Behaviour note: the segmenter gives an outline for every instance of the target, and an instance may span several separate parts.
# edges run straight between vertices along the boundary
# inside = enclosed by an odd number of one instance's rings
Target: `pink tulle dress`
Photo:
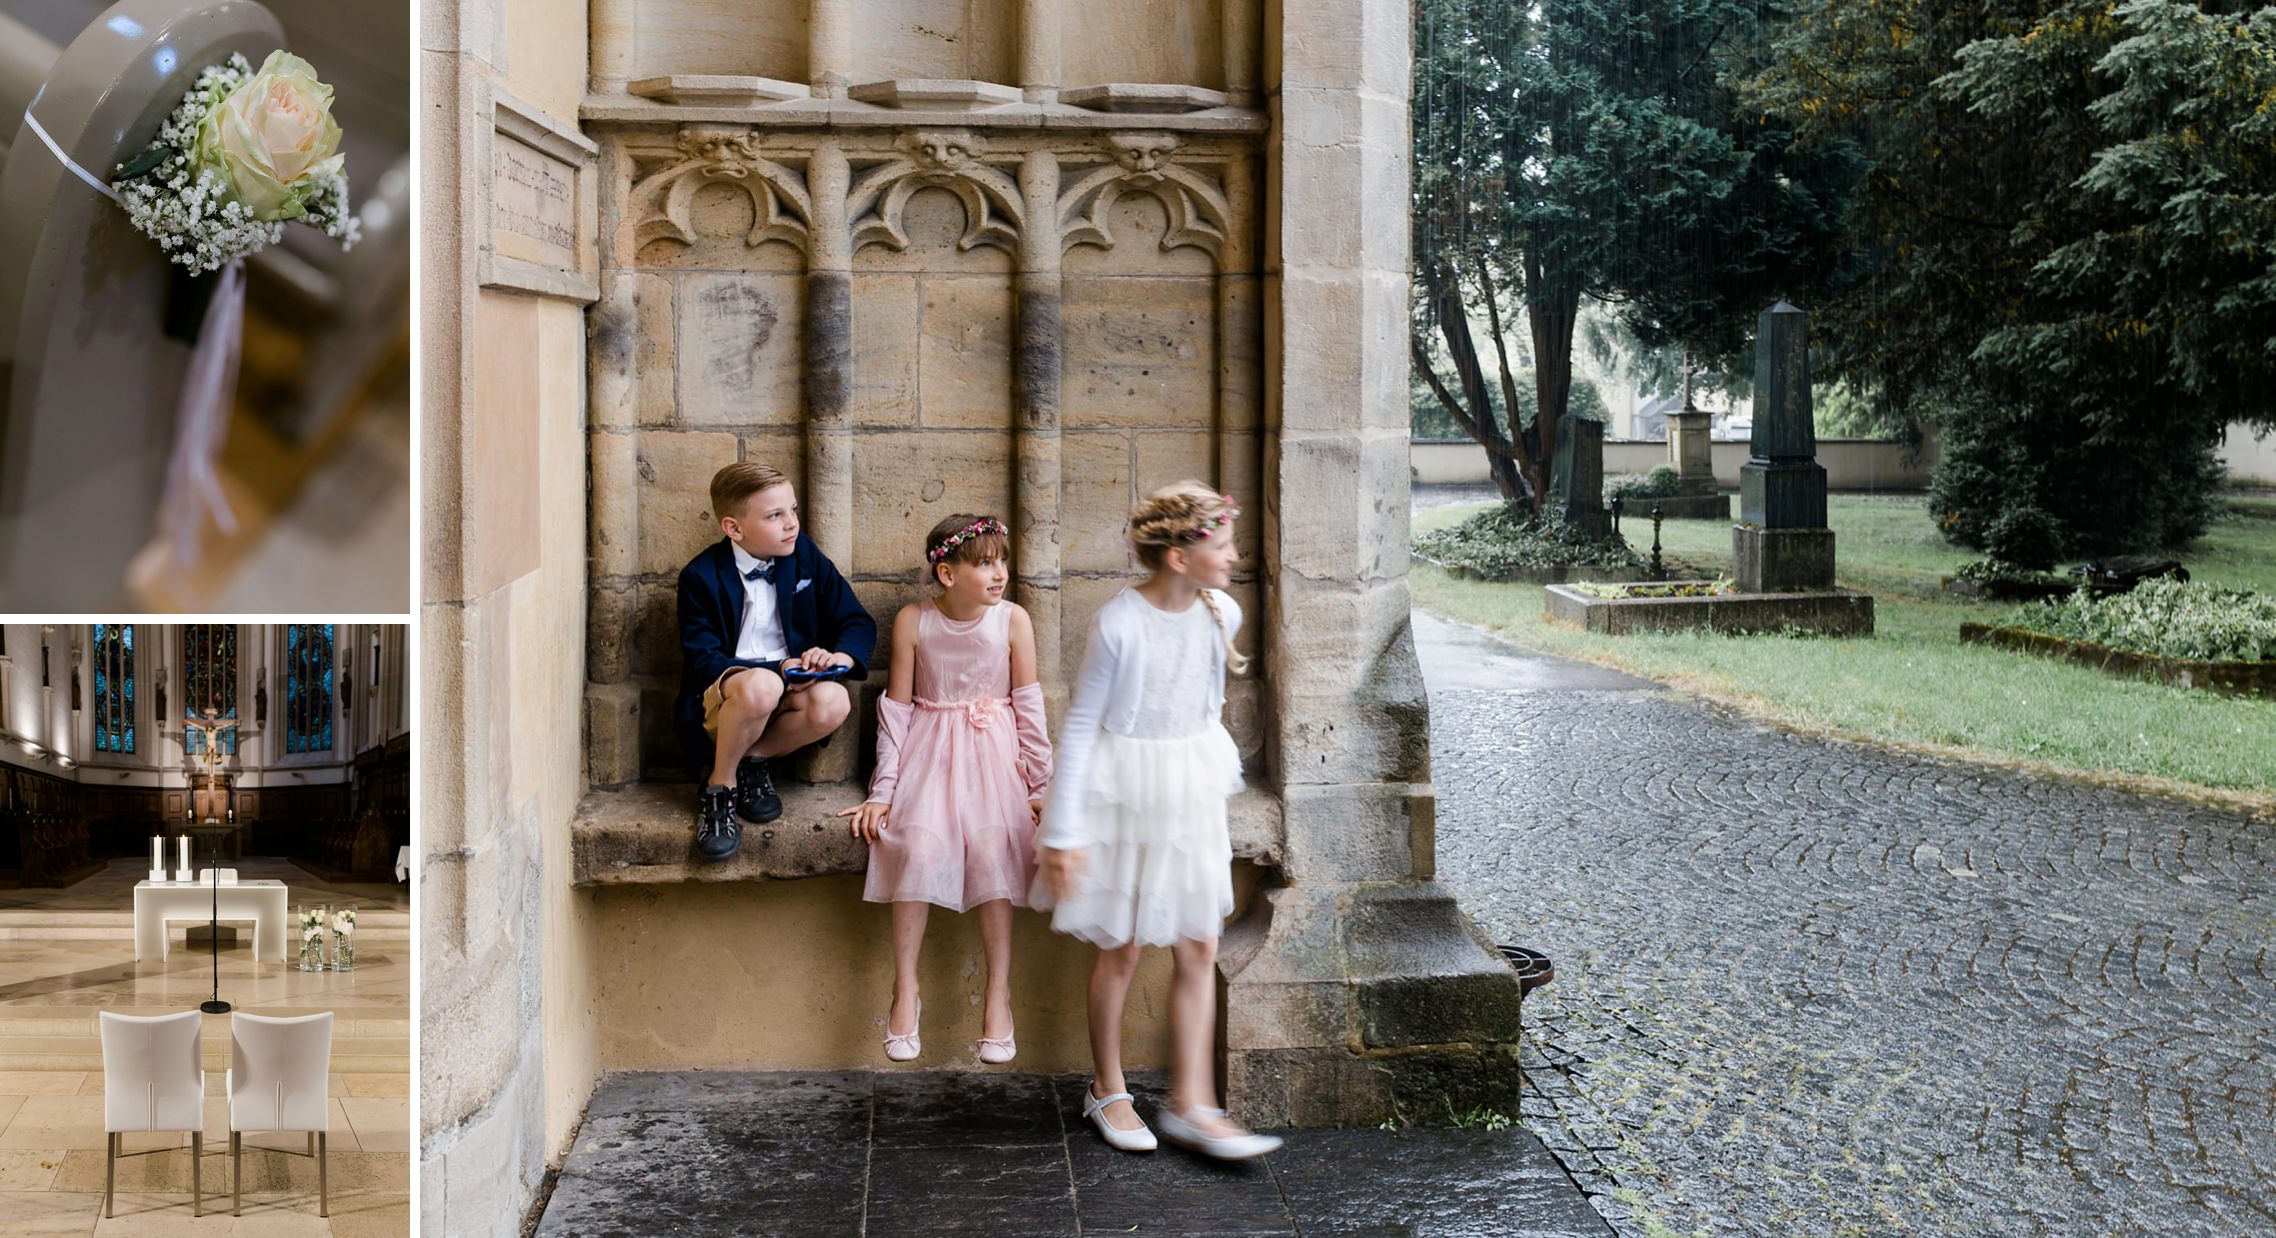
[[[1024,908],[1035,867],[1035,830],[1028,800],[1040,797],[1049,778],[1051,755],[1039,685],[1010,689],[1010,605],[998,603],[970,621],[951,620],[929,601],[918,604],[912,701],[905,704],[880,695],[877,767],[868,798],[892,805],[884,833],[871,847],[864,897],[873,902],[923,901],[961,912],[999,898]]]

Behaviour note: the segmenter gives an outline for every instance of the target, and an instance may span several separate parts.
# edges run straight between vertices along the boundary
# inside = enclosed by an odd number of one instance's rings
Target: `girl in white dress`
[[[1152,492],[1132,511],[1129,536],[1149,578],[1109,599],[1092,622],[1083,666],[1068,709],[1038,841],[1043,851],[1031,905],[1052,911],[1052,927],[1100,947],[1089,984],[1089,1019],[1095,1071],[1084,1113],[1111,1145],[1128,1151],[1152,1150],[1157,1141],[1131,1106],[1120,1063],[1121,1022],[1127,992],[1143,946],[1173,950],[1171,1094],[1156,1120],[1170,1140],[1221,1159],[1243,1159],[1272,1151],[1281,1141],[1235,1127],[1217,1106],[1213,1076],[1215,960],[1222,925],[1233,909],[1226,799],[1243,785],[1237,748],[1221,722],[1226,670],[1244,671],[1248,661],[1233,648],[1242,612],[1224,591],[1236,560],[1234,501],[1197,482],[1181,482]]]

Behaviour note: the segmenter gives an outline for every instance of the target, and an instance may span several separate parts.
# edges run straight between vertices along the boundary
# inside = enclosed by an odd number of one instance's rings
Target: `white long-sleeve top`
[[[1126,588],[1103,605],[1091,621],[1083,660],[1055,750],[1056,759],[1038,842],[1043,846],[1061,850],[1085,848],[1094,839],[1084,793],[1092,751],[1102,729],[1129,737],[1136,733],[1146,685],[1148,611],[1159,611],[1133,588]],[[1239,633],[1243,612],[1226,592],[1207,590],[1225,625],[1225,638],[1210,642],[1207,668],[1208,717],[1220,718],[1224,704],[1225,647]]]

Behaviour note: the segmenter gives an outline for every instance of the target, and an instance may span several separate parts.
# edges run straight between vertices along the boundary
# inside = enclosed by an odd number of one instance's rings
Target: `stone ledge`
[[[580,886],[781,880],[866,871],[867,847],[853,839],[838,811],[858,802],[861,790],[850,784],[779,784],[784,807],[781,817],[765,826],[745,825],[740,854],[722,863],[699,863],[692,854],[694,797],[689,783],[648,783],[588,793],[572,823],[573,883]],[[1281,862],[1283,833],[1281,804],[1278,795],[1253,783],[1231,801],[1229,815],[1234,857],[1271,866]]]
[[[2198,661],[2127,650],[2020,628],[1963,622],[1960,627],[1960,641],[2070,662],[2115,676],[2143,678],[2178,687],[2205,690],[2224,694],[2276,697],[2276,661]]]
[[[1704,629],[1729,634],[1794,631],[1831,636],[1870,636],[1874,628],[1873,595],[1848,589],[1779,593],[1741,593],[1686,597],[1598,598],[1561,585],[1544,588],[1544,617],[1588,631],[1616,634]]]
[[[766,128],[859,130],[869,128],[906,129],[912,122],[911,111],[853,100],[797,98],[756,106],[690,102],[670,103],[628,94],[618,95],[587,94],[578,111],[586,130],[617,127],[660,127],[691,123],[724,123]],[[1197,134],[1263,135],[1271,129],[1270,115],[1258,109],[1229,106],[1182,113],[1137,113],[1103,112],[1061,104],[1010,103],[966,108],[945,108],[914,113],[933,125],[989,130],[1084,131],[1147,130]]]

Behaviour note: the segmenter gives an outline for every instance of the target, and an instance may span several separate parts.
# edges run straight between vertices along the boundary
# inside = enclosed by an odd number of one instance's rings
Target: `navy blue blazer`
[[[780,664],[735,657],[745,595],[729,540],[723,537],[691,560],[679,573],[677,611],[684,670],[674,708],[675,730],[690,769],[709,771],[716,744],[704,733],[702,693],[729,667],[776,666]],[[876,637],[876,624],[841,574],[806,534],[799,534],[793,554],[777,562],[773,584],[787,646],[794,657],[815,646],[850,656],[855,663],[847,678],[865,680]]]

